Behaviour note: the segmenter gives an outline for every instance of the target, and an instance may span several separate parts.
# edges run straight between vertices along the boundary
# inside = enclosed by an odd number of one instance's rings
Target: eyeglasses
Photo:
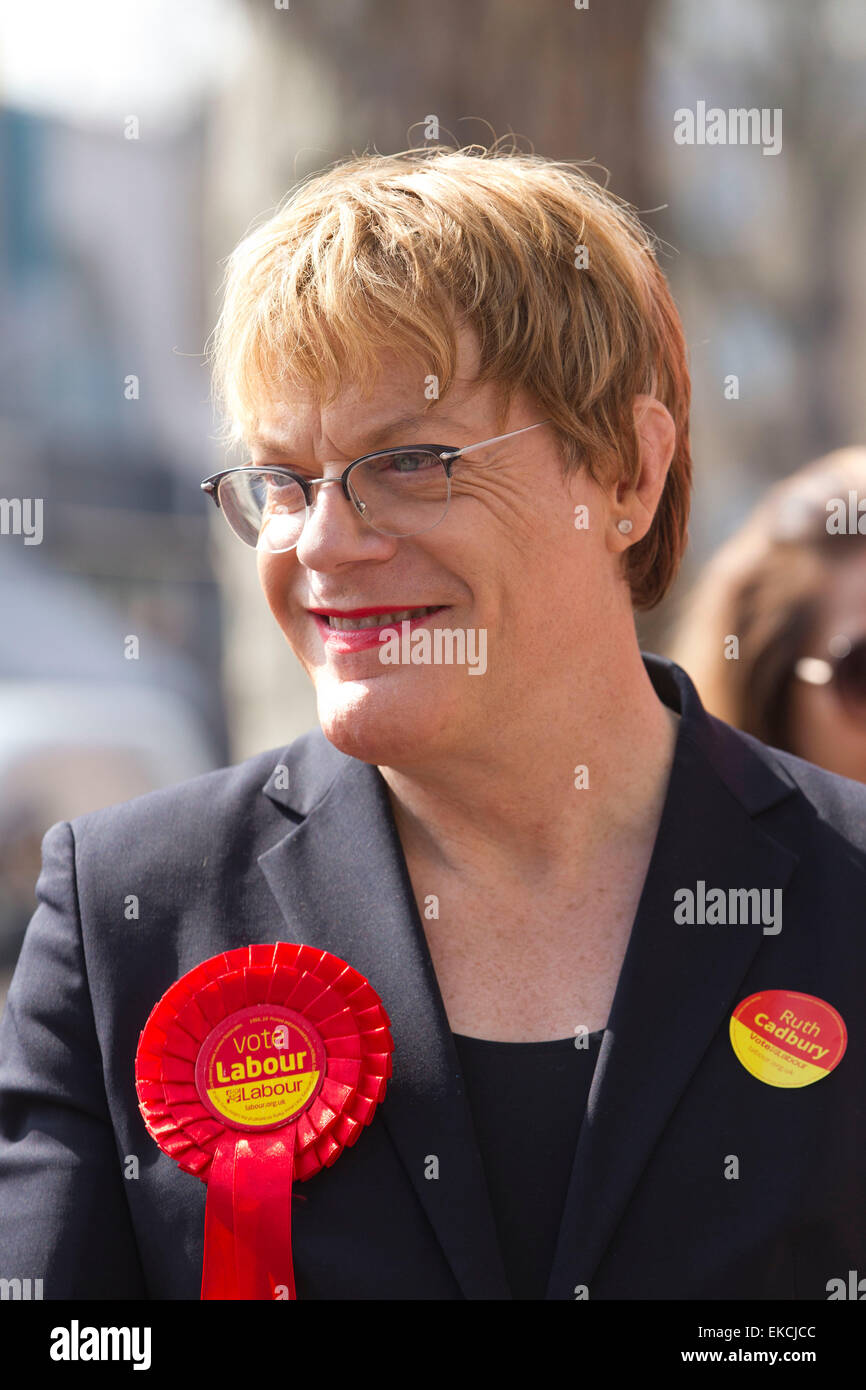
[[[852,644],[848,639],[836,639],[836,643],[847,644],[847,649],[827,659],[811,657],[801,658],[795,665],[794,674],[798,679],[813,685],[832,685],[842,703],[856,719],[866,719],[866,634]]]
[[[407,448],[395,447],[362,456],[348,465],[339,477],[310,479],[285,467],[250,464],[218,472],[202,481],[201,487],[222,511],[233,532],[248,545],[268,553],[282,553],[296,548],[314,501],[314,486],[337,482],[359,515],[379,534],[402,537],[424,533],[442,522],[450,504],[452,467],[457,459],[470,452],[550,423],[548,419],[462,448],[428,444]]]

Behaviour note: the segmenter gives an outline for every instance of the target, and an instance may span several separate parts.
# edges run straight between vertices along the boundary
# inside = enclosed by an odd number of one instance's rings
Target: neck
[[[483,734],[448,755],[409,769],[379,766],[389,792],[397,829],[406,855],[436,869],[482,878],[517,875],[536,887],[589,868],[602,854],[606,860],[655,840],[674,754],[679,718],[658,699],[636,647],[616,666],[547,686],[537,702],[514,702],[506,721],[488,719]],[[585,768],[586,787],[575,787],[578,768]]]

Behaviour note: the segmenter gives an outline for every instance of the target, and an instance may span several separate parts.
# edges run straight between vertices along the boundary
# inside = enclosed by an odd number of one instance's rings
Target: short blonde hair
[[[631,405],[636,394],[653,394],[666,405],[676,425],[675,452],[650,532],[625,553],[633,606],[654,607],[671,585],[686,545],[691,477],[689,434],[690,383],[681,321],[655,256],[655,240],[628,205],[600,186],[580,166],[519,152],[471,146],[459,150],[435,145],[388,155],[364,155],[339,162],[295,187],[263,224],[246,236],[228,258],[222,308],[211,345],[215,398],[224,418],[221,439],[231,445],[256,429],[262,406],[278,398],[282,384],[307,387],[319,403],[332,402],[349,381],[374,390],[380,350],[396,350],[420,361],[444,397],[455,373],[458,322],[474,328],[480,347],[479,383],[495,382],[504,418],[515,391],[528,391],[559,432],[564,470],[586,465],[595,480],[634,482],[639,465]]]

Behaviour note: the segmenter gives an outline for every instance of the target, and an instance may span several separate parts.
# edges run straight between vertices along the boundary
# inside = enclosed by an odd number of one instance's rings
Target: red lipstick
[[[440,606],[415,618],[389,621],[355,630],[342,630],[331,627],[326,619],[330,616],[345,618],[357,618],[406,611],[431,605],[395,604],[389,606],[381,605],[355,609],[318,608],[309,610],[319,630],[324,646],[329,653],[350,653],[381,646],[380,633],[391,628],[400,634],[402,630],[402,622],[408,622],[410,632],[444,611],[447,605]]]

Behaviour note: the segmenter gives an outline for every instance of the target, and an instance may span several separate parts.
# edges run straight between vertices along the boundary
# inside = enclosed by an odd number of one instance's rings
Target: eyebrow
[[[359,444],[364,446],[355,457],[360,457],[375,450],[389,438],[404,430],[414,429],[423,424],[429,423],[429,414],[414,412],[396,418],[387,423],[373,429],[359,437]],[[250,448],[267,449],[278,453],[285,458],[293,458],[294,454],[284,439],[262,433],[257,433],[249,437],[248,443]],[[443,423],[447,429],[463,429],[458,420],[443,413],[438,415],[433,423],[434,431]]]

